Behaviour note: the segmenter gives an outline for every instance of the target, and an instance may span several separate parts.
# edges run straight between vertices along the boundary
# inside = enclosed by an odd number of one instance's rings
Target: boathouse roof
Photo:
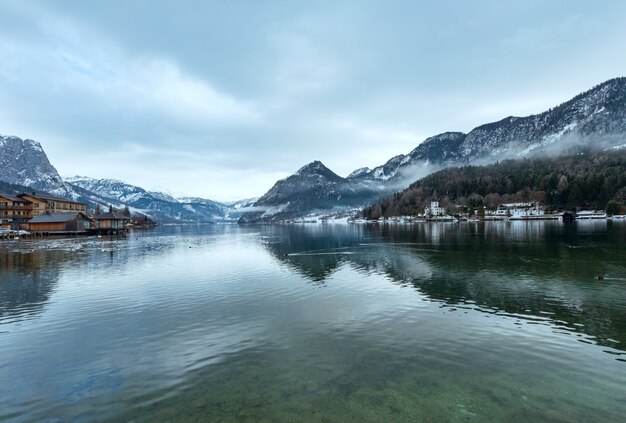
[[[129,220],[131,219],[127,216],[118,212],[110,211],[109,212],[95,216],[96,221],[97,220]]]
[[[80,212],[58,212],[56,213],[44,213],[36,216],[31,219],[28,223],[62,223],[67,222],[77,217],[77,215],[82,215],[84,218],[89,219],[84,213]]]

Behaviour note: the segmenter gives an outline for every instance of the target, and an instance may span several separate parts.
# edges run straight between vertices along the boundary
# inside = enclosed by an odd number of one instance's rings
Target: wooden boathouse
[[[114,211],[110,207],[109,212],[95,216],[95,221],[96,223],[94,231],[99,234],[116,234],[120,232],[125,232],[127,229],[126,225],[130,222],[130,218],[123,214],[118,213]]]
[[[22,228],[33,233],[49,235],[66,234],[70,235],[87,234],[91,226],[91,219],[84,212],[64,212],[50,213],[46,212],[38,215],[29,220],[28,222],[21,224]]]

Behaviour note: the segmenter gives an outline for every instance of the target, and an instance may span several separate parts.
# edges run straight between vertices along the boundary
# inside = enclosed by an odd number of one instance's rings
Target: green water
[[[135,232],[125,238],[4,242],[0,249],[0,421],[294,421],[339,422],[389,421],[622,422],[626,409],[626,223],[600,221],[565,225],[559,222],[529,222],[472,224],[235,226],[164,227],[152,232]]]

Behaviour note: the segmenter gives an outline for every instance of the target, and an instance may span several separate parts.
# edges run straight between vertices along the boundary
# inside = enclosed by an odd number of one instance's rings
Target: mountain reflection
[[[626,281],[626,270],[622,258],[626,256],[626,248],[618,241],[626,235],[625,225],[590,222],[567,224],[556,222],[489,222],[477,224],[351,225],[306,225],[272,228],[271,233],[279,238],[265,244],[267,249],[283,263],[313,282],[324,284],[342,264],[347,263],[355,270],[368,274],[375,272],[382,273],[395,283],[411,286],[430,299],[448,306],[468,306],[484,312],[502,314],[526,320],[549,321],[557,327],[593,337],[598,344],[626,350],[626,301],[619,293]],[[606,275],[605,280],[596,280],[597,275]]]
[[[364,231],[363,227],[356,225],[295,225],[291,226],[265,226],[261,228],[263,243],[269,251],[289,267],[306,278],[317,283],[324,283],[329,276],[347,260],[352,248],[362,242]]]

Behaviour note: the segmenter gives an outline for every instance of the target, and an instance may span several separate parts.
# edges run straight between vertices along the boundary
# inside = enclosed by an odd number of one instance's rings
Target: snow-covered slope
[[[231,209],[234,210],[239,210],[244,209],[250,207],[257,201],[258,201],[258,197],[253,198],[245,199],[234,201],[224,203]]]
[[[40,143],[29,139],[24,139],[14,136],[4,136],[0,135],[0,180],[12,184],[18,184],[30,187],[36,190],[41,190],[64,196],[71,196],[71,193],[54,167],[50,162]]]
[[[366,172],[360,169],[350,174],[349,178],[372,179],[393,182],[393,179],[412,181],[433,171],[452,165],[476,163],[483,164],[505,159],[529,157],[535,154],[560,154],[588,148],[604,149],[624,143],[626,131],[626,78],[615,78],[597,86],[550,110],[539,114],[525,117],[508,117],[496,122],[478,126],[467,134],[459,132],[447,132],[428,138],[407,155],[400,155],[391,159],[383,165]]]
[[[83,176],[76,176],[65,178],[65,181],[70,184],[95,193],[105,198],[114,199],[119,203],[130,204],[134,203],[144,198],[157,198],[142,188],[128,184],[118,180],[112,179],[95,179]]]
[[[192,198],[178,200],[167,194],[148,191],[142,188],[114,179],[97,179],[81,176],[66,178],[67,183],[83,196],[103,205],[112,204],[118,206],[128,206],[133,211],[147,214],[163,222],[205,222],[225,219],[228,206],[208,199]]]
[[[178,200],[173,196],[167,193],[155,191],[148,191],[154,198],[170,202],[178,202]]]
[[[43,148],[38,142],[13,136],[0,136],[0,181],[6,183],[7,190],[13,186],[27,187],[26,190],[46,192],[66,198],[87,203],[89,209],[93,209],[97,203],[105,207],[112,205],[117,208],[129,207],[132,211],[146,214],[162,222],[210,222],[218,220],[237,220],[242,212],[221,203],[206,199],[196,198],[178,200],[166,193],[154,192],[114,179],[96,179],[83,176],[76,176],[64,180],[50,162]]]

